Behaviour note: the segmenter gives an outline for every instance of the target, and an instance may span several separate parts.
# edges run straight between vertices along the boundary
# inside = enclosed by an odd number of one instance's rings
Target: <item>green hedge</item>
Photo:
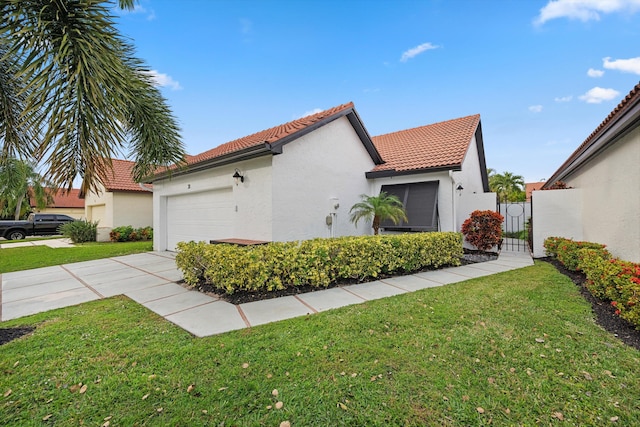
[[[544,244],[548,253],[553,253],[562,264],[569,269],[583,272],[587,279],[586,286],[593,295],[601,300],[608,301],[615,307],[615,313],[631,323],[640,330],[640,264],[633,263],[613,258],[603,245],[586,242],[577,242],[567,239],[553,237],[546,240]],[[568,265],[575,267],[570,269]]]
[[[425,233],[316,239],[299,242],[277,242],[256,246],[212,245],[201,242],[179,243],[176,263],[183,273],[185,282],[193,287],[202,282],[229,293],[237,291],[277,290],[292,286],[310,285],[316,287],[326,287],[335,282],[346,279],[364,280],[368,278],[375,278],[382,274],[411,272],[425,268],[438,268],[445,265],[459,265],[463,253],[461,234],[452,232]]]

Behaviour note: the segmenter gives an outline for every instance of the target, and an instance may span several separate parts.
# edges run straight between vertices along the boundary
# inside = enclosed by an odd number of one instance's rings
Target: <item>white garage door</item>
[[[233,201],[231,188],[217,190],[173,196],[167,197],[167,249],[174,251],[177,243],[183,241],[208,241],[212,239],[233,238]]]

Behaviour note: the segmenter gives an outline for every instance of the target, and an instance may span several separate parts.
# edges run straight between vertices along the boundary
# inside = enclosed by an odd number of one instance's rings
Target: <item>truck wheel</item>
[[[20,240],[25,238],[25,232],[24,232],[20,230],[13,230],[9,232],[7,236],[8,240]]]

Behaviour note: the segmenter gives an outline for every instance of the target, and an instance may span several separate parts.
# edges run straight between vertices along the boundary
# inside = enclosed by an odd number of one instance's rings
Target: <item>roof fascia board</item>
[[[428,173],[448,171],[450,170],[455,171],[461,171],[461,166],[460,164],[446,166],[422,169],[408,170],[399,171],[395,170],[371,171],[365,173],[365,177],[368,179],[373,179],[377,178],[390,177]]]
[[[352,125],[357,134],[361,140],[370,156],[376,165],[385,163],[374,144],[372,140],[370,135],[366,129],[361,119],[355,109],[352,109],[352,114],[346,115]]]
[[[484,149],[483,138],[482,133],[481,122],[479,119],[475,134],[476,146],[478,153],[483,189],[485,193],[490,191]]]
[[[281,139],[270,145],[271,149],[274,154],[281,154],[283,146],[303,136],[312,132],[321,127],[342,117],[346,116],[375,164],[380,164],[384,163],[380,155],[377,151],[368,133],[364,127],[354,108],[348,108],[333,115],[327,117],[317,122]]]
[[[150,182],[199,171],[211,168],[225,165],[266,155],[274,154],[274,151],[269,144],[265,143],[264,144],[234,152],[221,156],[206,160],[178,169],[167,172],[163,172],[153,177]]]
[[[605,149],[612,145],[638,125],[640,118],[640,99],[617,120],[616,120],[600,135],[595,138],[591,143],[587,145],[579,152],[571,156],[573,160],[565,165],[559,170],[555,172],[542,188],[546,189],[551,186],[556,182],[563,180],[597,155]]]

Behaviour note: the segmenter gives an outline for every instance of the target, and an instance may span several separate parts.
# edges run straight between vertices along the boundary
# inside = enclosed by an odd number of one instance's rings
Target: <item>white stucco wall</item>
[[[154,250],[167,250],[167,198],[173,196],[200,193],[214,190],[231,189],[234,203],[233,224],[230,229],[224,231],[225,235],[213,236],[202,236],[207,239],[226,238],[238,238],[267,241],[272,240],[271,224],[272,216],[272,206],[271,201],[272,193],[271,156],[266,156],[259,158],[253,159],[184,175],[180,175],[154,182],[153,203]],[[232,176],[237,167],[245,178],[244,182],[236,185]]]
[[[546,257],[543,244],[545,239],[549,237],[562,237],[577,240],[584,240],[582,224],[583,220],[582,209],[584,199],[582,190],[576,189],[537,191],[532,193],[533,239],[533,257]]]
[[[568,186],[581,190],[583,195],[582,212],[582,232],[584,240],[605,244],[614,256],[633,262],[640,262],[640,126],[635,129],[564,180]]]
[[[113,222],[113,193],[105,191],[104,186],[100,185],[96,191],[91,191],[85,195],[85,216],[88,221],[99,221],[98,228],[110,229],[114,227]]]
[[[326,216],[334,212],[333,232],[334,236],[369,234],[370,224],[359,222],[357,229],[349,220],[348,215],[350,207],[360,200],[359,194],[371,194],[371,186],[364,173],[374,168],[374,163],[346,117],[342,117],[284,146],[282,154],[273,157],[273,241],[285,241],[305,239],[317,237],[331,237],[331,227],[326,225]],[[331,199],[337,199],[339,206],[338,210],[333,210]]]
[[[153,222],[153,196],[151,192],[114,192],[112,198],[113,220],[113,227],[130,226],[137,228],[152,226]]]

